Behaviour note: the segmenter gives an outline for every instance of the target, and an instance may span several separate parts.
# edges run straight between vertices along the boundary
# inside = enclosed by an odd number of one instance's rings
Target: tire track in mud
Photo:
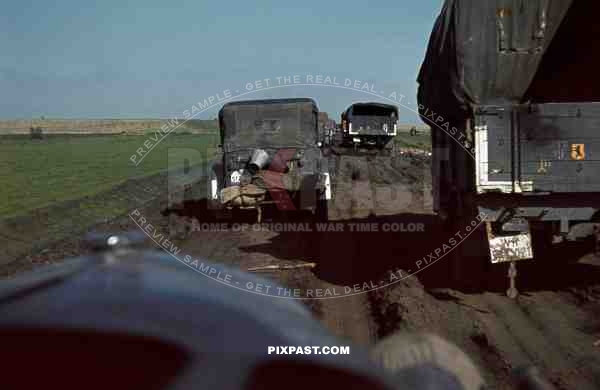
[[[586,355],[595,356],[591,348],[593,341],[591,337],[587,338],[571,326],[567,326],[560,311],[562,305],[545,307],[545,300],[538,294],[527,305],[497,294],[485,293],[478,300],[479,304],[483,303],[494,316],[481,315],[480,317],[486,328],[486,334],[490,341],[500,352],[513,367],[533,365],[540,367],[550,380],[560,388],[587,389],[597,389],[599,377],[590,375],[590,367],[582,371],[582,365],[594,364],[594,372],[598,366],[598,357],[591,362],[581,356],[581,348],[585,349]],[[557,293],[547,293],[553,295]]]
[[[367,346],[374,344],[377,340],[377,328],[371,316],[371,309],[367,294],[358,294],[335,299],[329,299],[321,301],[321,310],[323,314],[322,321],[328,329],[338,336],[350,340],[358,345]],[[333,285],[325,282],[321,282],[321,288],[327,288],[331,289],[339,286]]]
[[[342,155],[338,161],[338,170],[336,180],[335,201],[329,217],[331,221],[340,221],[372,217],[393,216],[408,212],[422,212],[423,206],[419,204],[420,197],[414,194],[416,186],[420,191],[423,180],[418,170],[408,176],[407,172],[413,172],[415,168],[408,159],[397,163],[393,157],[377,155]],[[320,302],[324,323],[339,336],[350,338],[355,342],[364,345],[373,345],[378,339],[378,325],[373,315],[378,309],[373,306],[368,294],[359,294]],[[350,238],[339,253],[339,256],[349,255],[347,262],[366,266],[371,259],[364,257],[364,248],[357,247],[357,241],[362,241],[365,245],[365,240],[354,240]],[[323,288],[341,287],[321,281]]]
[[[411,171],[415,168],[411,167],[409,162],[404,162],[405,168],[397,168],[395,159],[387,157],[381,157],[377,156],[368,166],[371,180],[371,186],[375,203],[375,215],[379,216],[390,215],[397,215],[404,212],[409,212],[422,211],[423,208],[418,201],[422,199],[421,188],[423,178]]]
[[[329,217],[329,221],[335,221],[348,220],[354,218],[363,218],[369,216],[373,210],[373,196],[369,179],[369,173],[368,162],[364,156],[358,156],[344,155],[339,158],[338,167],[335,180],[335,190],[333,200],[330,204]]]
[[[591,383],[593,388],[600,388],[600,358],[597,348],[593,346],[595,341],[594,336],[570,325],[576,323],[589,323],[594,319],[588,317],[570,302],[566,301],[562,295],[552,292],[539,292],[534,300],[526,296],[520,298],[519,306],[528,317],[533,325],[544,334],[548,340],[553,340],[566,361],[566,366],[570,369],[560,377],[570,382],[574,380],[573,385],[579,387],[579,380],[583,379],[582,384]],[[586,366],[585,370],[581,369]]]
[[[338,157],[336,162],[337,170],[335,177],[334,198],[330,205],[329,216],[329,221],[341,221],[356,218],[364,218],[374,213],[374,206],[369,164],[365,156],[342,155]],[[367,294],[359,294],[333,299],[328,299],[320,301],[323,323],[337,336],[351,340],[357,344],[365,346],[371,345],[377,340],[376,325],[372,320],[370,305]],[[342,289],[344,287],[319,280],[317,285],[324,289]],[[355,242],[350,242],[343,252],[352,255]],[[340,252],[339,256],[344,256]]]

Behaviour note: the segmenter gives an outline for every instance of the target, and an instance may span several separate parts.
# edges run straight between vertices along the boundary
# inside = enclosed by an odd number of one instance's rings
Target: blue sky
[[[321,75],[370,83],[387,96],[393,91],[415,101],[417,74],[434,20],[440,8],[441,0],[356,2],[352,1],[232,1],[78,0],[66,0],[55,2],[25,0],[4,3],[0,21],[0,118],[28,118],[43,115],[50,118],[129,118],[182,116],[182,112],[208,97],[228,89],[235,95],[236,90],[245,91],[245,84],[261,79],[295,75]],[[352,102],[378,99],[360,92],[328,87],[294,86],[248,94],[245,98],[308,96],[316,99],[321,110],[336,116]],[[402,122],[416,122],[418,116],[400,106]],[[214,115],[219,106],[197,116],[203,118]]]

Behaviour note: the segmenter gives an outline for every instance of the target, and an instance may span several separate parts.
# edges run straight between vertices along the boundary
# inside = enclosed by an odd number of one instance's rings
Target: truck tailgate
[[[516,192],[541,192],[564,193],[600,192],[600,103],[547,103],[531,105],[480,107],[476,116],[475,136],[477,180],[478,192],[498,191],[507,193]]]

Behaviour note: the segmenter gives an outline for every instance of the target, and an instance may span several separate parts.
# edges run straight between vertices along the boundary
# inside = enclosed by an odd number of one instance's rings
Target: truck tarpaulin
[[[447,121],[459,121],[469,116],[474,106],[514,103],[522,101],[534,79],[544,56],[573,3],[581,3],[596,8],[591,0],[490,0],[446,0],[433,28],[426,55],[418,77],[419,87],[418,96],[422,116],[424,110],[433,111]]]
[[[600,54],[593,49],[595,40],[600,34],[600,0],[446,0],[435,23],[418,79],[418,99],[421,116],[432,127],[434,200],[434,209],[450,208],[462,194],[472,193],[476,185],[476,167],[495,178],[490,182],[507,181],[516,192],[516,181],[532,182],[531,190],[573,192],[591,189],[591,178],[597,169],[586,165],[585,173],[577,172],[578,164],[568,164],[560,173],[544,174],[539,159],[562,159],[572,137],[578,139],[577,144],[587,144],[588,149],[596,142],[594,138],[598,109],[594,102],[600,102]],[[485,123],[485,139],[478,144],[475,138],[477,124]],[[559,186],[565,177],[573,178],[577,173],[579,180],[567,189]],[[509,151],[510,142],[518,143],[518,150]],[[474,150],[478,146],[482,148],[479,154]],[[561,161],[555,168],[568,163]]]
[[[318,109],[316,104],[312,99],[304,98],[291,98],[289,99],[274,99],[234,102],[225,104],[219,113],[222,142],[227,149],[236,149],[253,148],[259,145],[263,148],[298,148],[313,147],[317,144],[318,128]]]

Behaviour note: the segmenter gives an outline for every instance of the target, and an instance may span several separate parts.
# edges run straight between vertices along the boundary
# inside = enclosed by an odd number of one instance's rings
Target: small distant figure
[[[39,127],[30,127],[30,135],[31,139],[42,139],[43,137],[43,130],[42,128],[38,126]]]
[[[409,133],[411,137],[412,136],[416,136],[417,134],[417,130],[415,126],[412,126]]]

